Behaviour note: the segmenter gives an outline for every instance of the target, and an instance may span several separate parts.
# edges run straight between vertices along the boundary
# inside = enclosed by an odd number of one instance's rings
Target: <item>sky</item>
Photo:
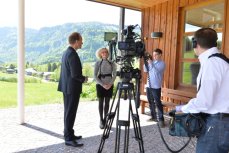
[[[46,27],[58,25],[71,22],[72,23],[82,22],[97,21],[105,23],[115,24],[119,24],[119,16],[120,8],[112,6],[99,3],[92,2],[84,0],[25,0],[25,27],[28,28],[39,29],[42,27]],[[0,27],[17,27],[18,11],[18,0],[0,0]],[[140,24],[141,20],[141,13],[137,11],[126,10],[126,20],[125,25],[129,25]]]

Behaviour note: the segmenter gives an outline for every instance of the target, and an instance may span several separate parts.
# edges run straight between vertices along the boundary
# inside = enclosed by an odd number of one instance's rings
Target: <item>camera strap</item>
[[[210,59],[208,58],[216,57],[220,58],[229,64],[229,60],[224,54],[220,53],[216,53],[211,55],[207,58]],[[200,82],[198,88],[197,92],[198,90],[199,92],[201,85],[201,80],[202,76],[201,75]]]
[[[229,64],[229,60],[224,54],[220,53],[216,53],[211,55],[207,58],[215,57],[219,57],[220,58]]]

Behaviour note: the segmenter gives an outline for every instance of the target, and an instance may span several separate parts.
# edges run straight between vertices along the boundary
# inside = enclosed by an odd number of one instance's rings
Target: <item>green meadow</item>
[[[42,81],[42,79],[37,77],[29,76],[25,76],[25,97],[24,102],[26,106],[31,105],[51,104],[54,103],[63,103],[63,97],[62,93],[57,91],[58,82],[54,82]],[[17,74],[9,74],[0,72],[0,108],[7,108],[16,107],[17,105]],[[89,101],[96,100],[96,95],[95,82],[92,81],[91,83],[87,83],[83,84],[83,91],[81,95],[81,101]]]
[[[57,92],[57,83],[25,83],[25,105],[35,105],[44,104],[57,103],[61,103],[62,101],[62,94],[59,92]],[[15,107],[17,106],[17,83],[15,83],[0,81],[0,98],[1,96],[0,104],[0,108],[4,108]]]
[[[57,103],[63,103],[62,93],[57,91],[57,83],[50,82],[46,83],[25,83],[25,106],[32,105],[50,104]],[[17,83],[8,82],[0,81],[0,108],[5,108],[16,107],[17,105]],[[96,100],[96,98],[95,83],[88,83],[83,85],[83,92],[81,95],[81,101],[89,101]]]

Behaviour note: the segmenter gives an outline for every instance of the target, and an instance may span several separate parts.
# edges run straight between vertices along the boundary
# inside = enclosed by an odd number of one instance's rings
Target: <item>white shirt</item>
[[[211,55],[215,53],[219,53],[218,49],[216,47],[212,47],[214,48],[211,48],[199,55],[198,59],[199,58],[201,66],[197,79],[197,89],[198,89],[200,82],[200,78],[201,80],[201,85],[200,89],[197,94],[196,98],[191,99],[188,104],[184,105],[181,109],[183,112],[188,113],[199,113],[201,112],[210,114],[223,113],[229,113],[229,64],[220,58],[219,57],[215,57],[207,58]]]

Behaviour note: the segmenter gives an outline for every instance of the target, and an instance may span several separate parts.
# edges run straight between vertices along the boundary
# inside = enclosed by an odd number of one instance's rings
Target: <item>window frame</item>
[[[175,88],[180,89],[184,89],[194,91],[196,91],[196,85],[186,84],[182,83],[183,66],[183,62],[199,62],[198,58],[184,58],[183,55],[183,38],[186,36],[190,36],[194,35],[194,32],[185,32],[185,27],[186,19],[185,21],[186,13],[187,11],[201,7],[202,7],[214,4],[223,3],[224,3],[224,15],[223,22],[222,20],[223,25],[222,29],[215,29],[218,34],[218,32],[222,33],[222,47],[220,48],[224,48],[224,35],[225,29],[226,11],[226,4],[225,0],[212,0],[210,1],[197,3],[193,5],[191,5],[185,6],[180,9],[179,15],[180,23],[178,28],[180,29],[179,33],[178,34],[178,55],[177,53],[178,59],[177,66],[178,70],[176,82],[175,83],[177,87]]]

